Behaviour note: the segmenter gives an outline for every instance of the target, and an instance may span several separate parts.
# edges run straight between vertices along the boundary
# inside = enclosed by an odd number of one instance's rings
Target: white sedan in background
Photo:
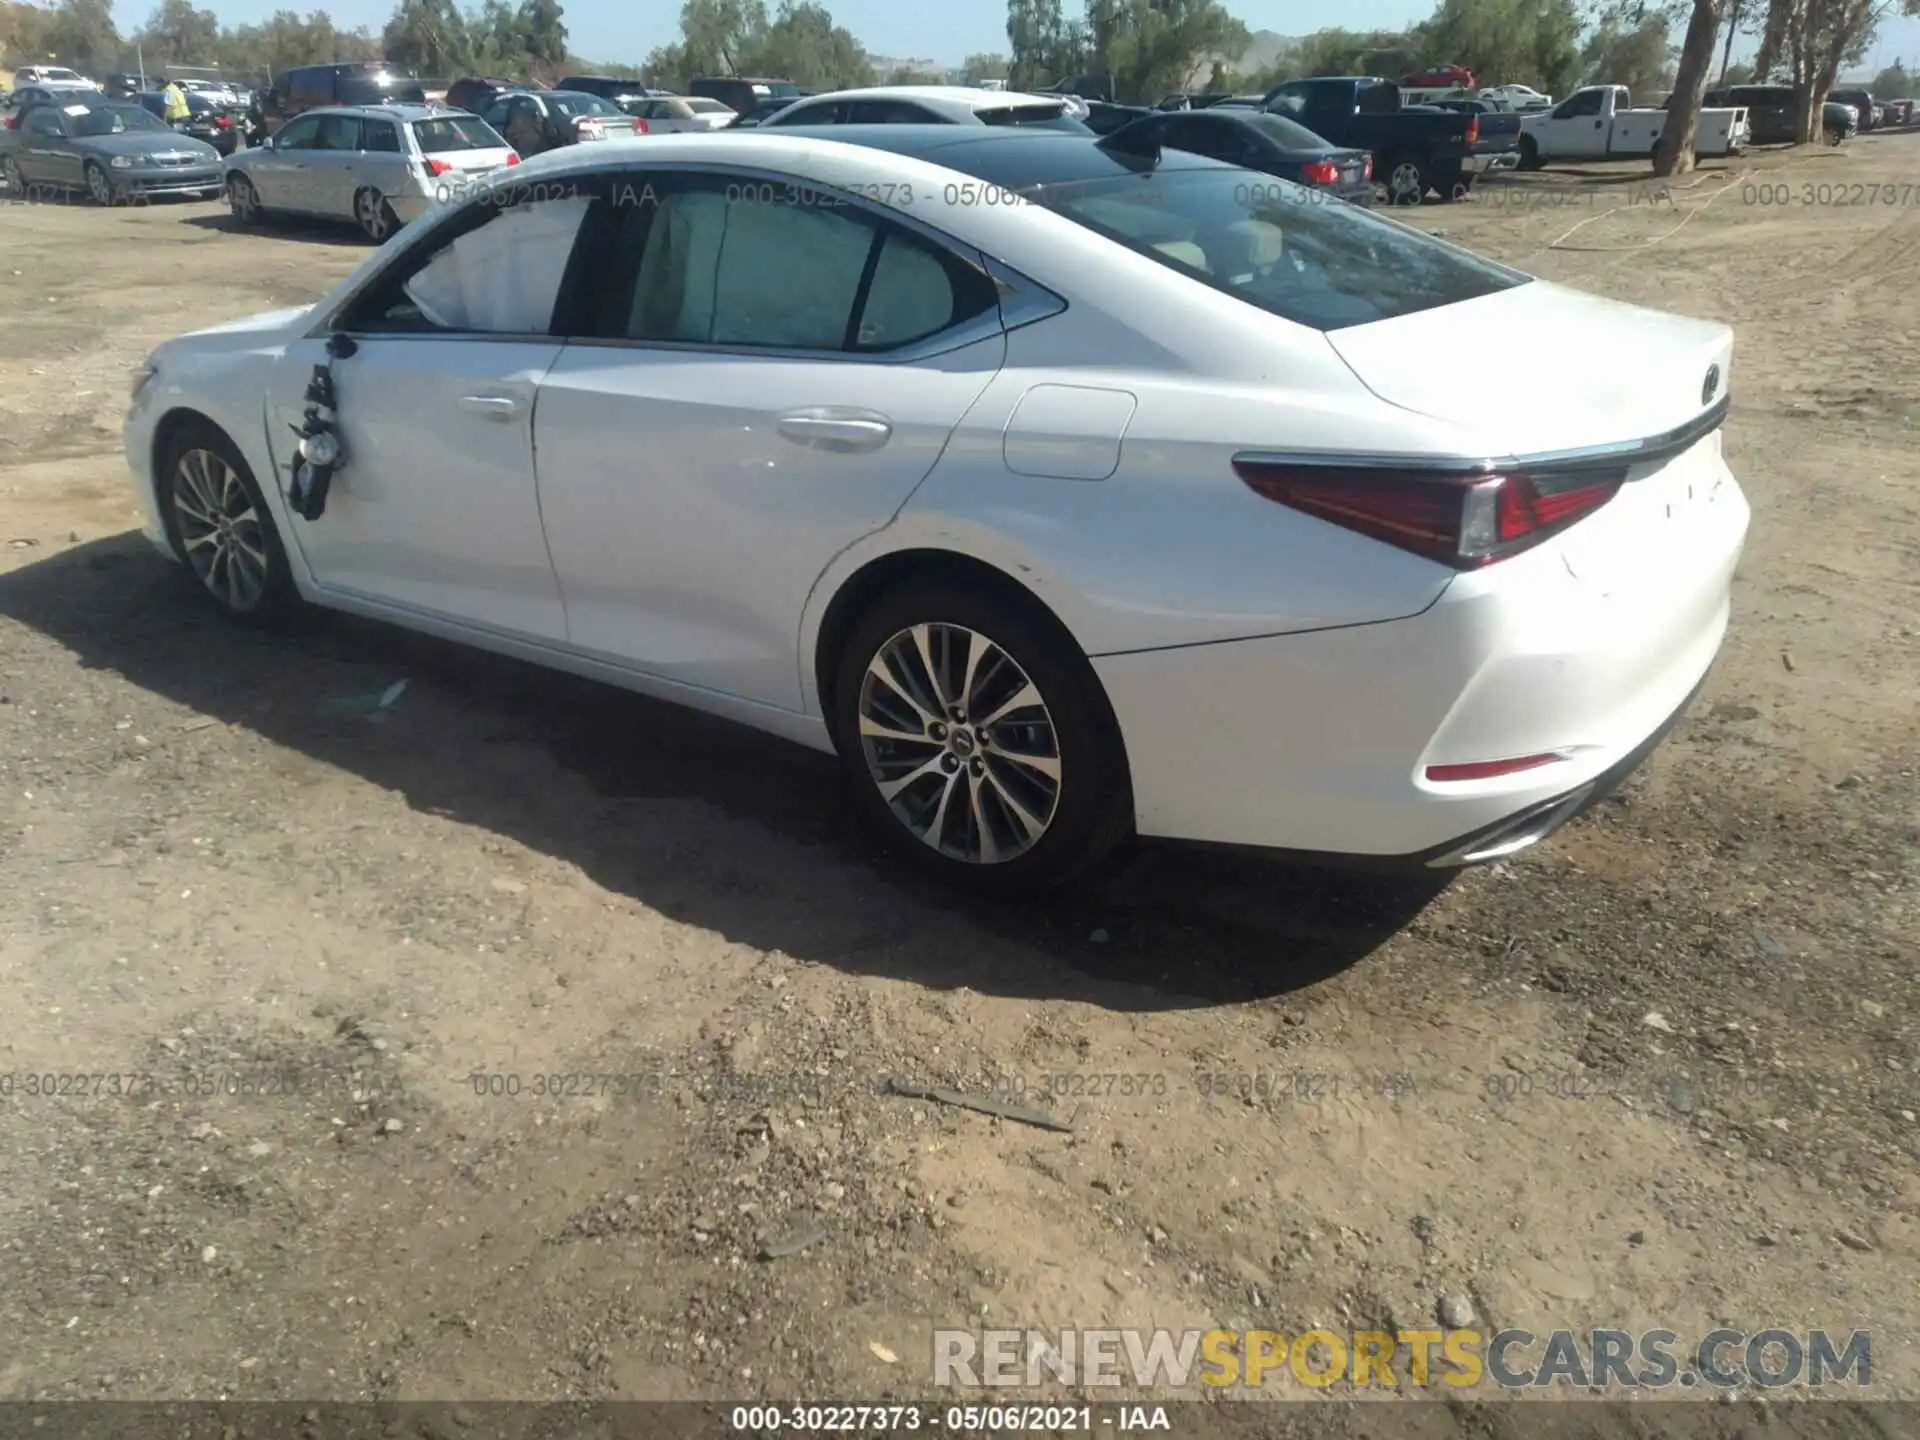
[[[646,122],[646,131],[651,134],[698,133],[726,128],[737,118],[735,111],[718,101],[707,97],[654,96],[627,103],[628,113]]]
[[[1721,644],[1750,511],[1720,452],[1732,337],[1726,326],[1629,307],[1537,280],[1352,206],[1288,202],[1288,183],[1185,153],[1114,153],[1086,136],[1014,128],[898,125],[655,137],[559,151],[522,167],[375,254],[320,302],[180,336],[156,349],[136,379],[125,441],[148,536],[233,617],[259,621],[302,601],[367,615],[671,699],[840,755],[862,816],[946,879],[1002,892],[1064,881],[1131,833],[1444,869],[1509,854],[1537,841],[1631,771],[1691,700]],[[1483,375],[1431,359],[1471,328],[1583,356],[1579,376],[1532,366],[1488,405]]]
[[[1482,90],[1479,95],[1480,99],[1499,103],[1514,111],[1530,111],[1550,109],[1554,103],[1552,96],[1542,94],[1523,84],[1509,84]]]

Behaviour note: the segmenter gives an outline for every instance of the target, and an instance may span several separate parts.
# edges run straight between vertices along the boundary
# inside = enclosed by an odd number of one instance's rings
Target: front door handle
[[[461,409],[497,421],[510,421],[520,414],[524,407],[522,401],[513,397],[489,395],[464,395],[457,401]]]
[[[824,408],[784,414],[779,421],[779,431],[785,438],[806,446],[836,453],[850,453],[875,450],[887,443],[892,433],[891,423],[874,412],[841,410]]]

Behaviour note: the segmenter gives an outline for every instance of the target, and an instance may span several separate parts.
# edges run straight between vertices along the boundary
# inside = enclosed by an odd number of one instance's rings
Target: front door
[[[742,183],[738,177],[654,176],[626,188],[634,203],[610,204],[600,307],[547,376],[535,425],[542,513],[566,601],[569,642],[576,648],[683,684],[797,711],[800,707],[799,619],[812,588],[837,553],[890,521],[938,460],[952,431],[999,370],[1005,354],[994,285],[976,263],[857,203],[823,206],[801,182]],[[776,198],[799,191],[815,203],[784,205]]]
[[[319,125],[318,117],[304,116],[285,123],[272,138],[272,144],[249,158],[246,173],[263,206],[276,210],[303,212],[313,209],[309,168]]]
[[[1602,114],[1605,98],[1605,91],[1594,89],[1579,92],[1555,109],[1546,128],[1551,138],[1547,151],[1552,157],[1573,158],[1598,158],[1607,155],[1610,123]]]
[[[534,471],[533,436],[543,382],[562,350],[551,330],[554,307],[587,200],[526,196],[521,203],[472,206],[456,224],[457,235],[399,262],[344,316],[338,330],[352,339],[356,353],[332,363],[345,461],[334,477],[325,512],[314,521],[292,520],[292,536],[320,587],[521,638],[559,642],[567,631],[559,590],[544,540]],[[324,336],[292,345],[272,380],[269,420],[284,493],[309,377],[325,356]]]
[[[16,157],[25,180],[77,187],[83,180],[82,166],[77,149],[68,137],[67,120],[57,109],[47,106],[28,111],[22,122],[25,139]]]

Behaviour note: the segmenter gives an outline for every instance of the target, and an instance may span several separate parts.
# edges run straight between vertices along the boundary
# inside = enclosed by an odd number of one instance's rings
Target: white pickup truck
[[[1637,158],[1650,156],[1668,118],[1665,108],[1632,109],[1628,88],[1616,85],[1584,87],[1547,112],[1523,115],[1520,142],[1521,168],[1534,168],[1550,161]],[[1715,157],[1740,153],[1747,143],[1750,131],[1745,107],[1702,109],[1696,135],[1696,156]]]

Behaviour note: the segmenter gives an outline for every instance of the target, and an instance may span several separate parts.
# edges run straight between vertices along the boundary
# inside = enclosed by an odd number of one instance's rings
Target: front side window
[[[50,137],[64,137],[67,133],[63,122],[59,114],[43,109],[32,112],[27,118],[26,128],[35,133]]]
[[[418,334],[465,333],[544,336],[550,332],[561,283],[592,197],[576,194],[551,199],[529,187],[493,192],[468,208],[450,230],[430,238],[381,278],[345,319],[343,328],[360,333]]]
[[[1601,91],[1587,91],[1573,97],[1558,107],[1553,113],[1555,118],[1579,118],[1597,116],[1601,110],[1603,96]]]
[[[1248,189],[1238,171],[1206,168],[1031,188],[1027,197],[1113,241],[1281,318],[1324,331],[1379,321],[1449,305],[1529,283],[1530,277],[1353,206],[1288,203],[1273,196],[1282,181]]]
[[[848,107],[839,102],[821,102],[784,105],[780,108],[766,108],[761,111],[766,117],[762,123],[770,126],[811,125],[842,123],[842,115]]]
[[[646,185],[640,203],[613,207],[620,238],[609,248],[633,273],[631,288],[607,286],[615,296],[630,295],[620,314],[598,328],[608,337],[737,348],[885,353],[927,338],[994,308],[998,294],[986,274],[906,229],[855,206],[779,203],[785,186],[687,178]]]
[[[274,150],[302,150],[312,148],[319,131],[319,120],[315,117],[301,117],[285,125],[274,139]]]

